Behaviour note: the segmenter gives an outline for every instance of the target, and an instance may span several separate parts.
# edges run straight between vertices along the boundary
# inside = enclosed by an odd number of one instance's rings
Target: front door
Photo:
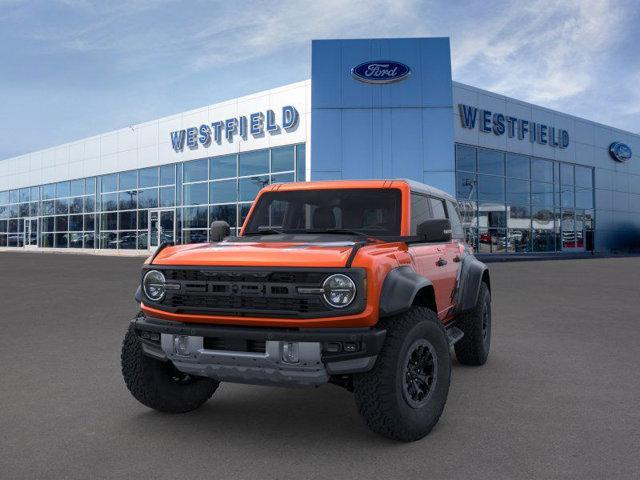
[[[25,248],[36,248],[38,245],[38,221],[37,217],[32,217],[28,218],[23,218],[24,223],[23,226],[24,244],[23,242]]]
[[[149,240],[148,245],[150,250],[153,251],[157,249],[162,243],[169,242],[175,242],[175,209],[158,209],[149,211],[149,223],[148,232]]]

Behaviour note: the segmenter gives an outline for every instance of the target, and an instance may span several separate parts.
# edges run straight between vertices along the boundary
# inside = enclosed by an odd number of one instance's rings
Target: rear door
[[[439,318],[445,317],[451,305],[451,297],[453,286],[449,278],[449,262],[446,258],[447,252],[444,244],[424,242],[426,243],[410,243],[408,250],[417,273],[430,280],[433,284]],[[429,196],[411,192],[411,209],[410,213],[411,223],[411,230],[410,235],[417,235],[417,225],[426,220],[434,217]]]

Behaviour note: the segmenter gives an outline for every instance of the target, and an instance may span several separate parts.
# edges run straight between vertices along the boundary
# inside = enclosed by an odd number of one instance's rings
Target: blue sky
[[[505,1],[327,0],[303,1],[248,1],[242,2],[142,0],[127,1],[59,0],[38,1],[0,0],[0,159],[51,146],[310,77],[310,39],[421,36],[451,36],[454,80],[640,133],[640,1],[581,0],[509,2]]]

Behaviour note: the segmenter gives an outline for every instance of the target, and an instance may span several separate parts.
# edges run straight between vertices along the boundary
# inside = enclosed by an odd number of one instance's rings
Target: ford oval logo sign
[[[411,70],[407,65],[398,62],[383,60],[371,61],[362,63],[352,68],[351,72],[354,78],[363,82],[377,84],[385,84],[400,81],[407,78],[410,74]]]
[[[632,155],[632,151],[629,146],[621,142],[615,142],[610,145],[609,150],[611,157],[615,160],[619,162],[625,162],[631,159]]]

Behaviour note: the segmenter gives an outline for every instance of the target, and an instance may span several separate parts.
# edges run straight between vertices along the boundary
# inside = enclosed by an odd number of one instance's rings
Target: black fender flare
[[[135,293],[134,298],[137,304],[142,302],[142,293],[141,288],[142,287],[138,286]]]
[[[457,309],[457,313],[465,312],[474,308],[477,302],[479,290],[483,281],[486,281],[490,291],[490,280],[488,267],[477,259],[474,255],[468,254],[463,257],[458,284]]]
[[[416,273],[413,269],[408,266],[401,266],[392,270],[387,274],[382,287],[379,305],[379,314],[380,318],[396,315],[404,312],[410,309],[413,304],[417,294],[425,287],[433,289],[431,281]]]

